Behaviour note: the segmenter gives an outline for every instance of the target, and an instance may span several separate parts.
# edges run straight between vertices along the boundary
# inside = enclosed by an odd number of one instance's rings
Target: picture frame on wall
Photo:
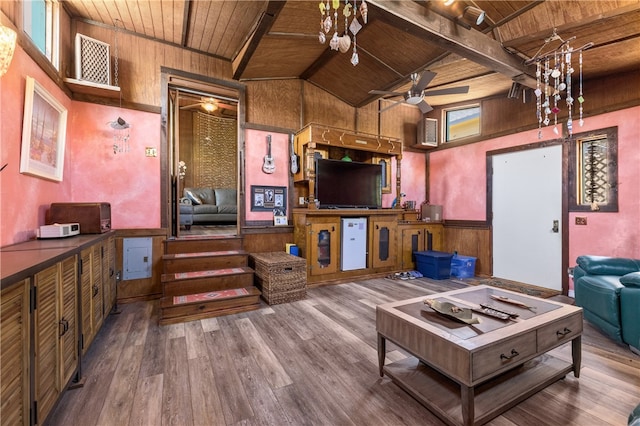
[[[27,76],[26,83],[20,167],[20,173],[55,181],[62,181],[63,177],[66,132],[67,110],[62,104],[42,87],[34,78]]]
[[[287,205],[287,188],[283,186],[267,186],[251,185],[251,211],[265,211],[272,212],[276,209],[281,215],[286,215]]]

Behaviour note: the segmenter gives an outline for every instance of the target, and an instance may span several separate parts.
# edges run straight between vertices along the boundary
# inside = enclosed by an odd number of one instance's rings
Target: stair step
[[[197,300],[200,299],[205,299],[214,292],[195,294],[191,294],[178,297],[183,297],[184,303],[175,304],[176,298],[164,296],[161,302],[161,315],[160,324],[162,325],[195,320],[217,316],[226,315],[258,309],[260,306],[260,291],[252,286],[233,289],[242,294],[225,294],[219,295],[213,299],[205,300]]]
[[[191,294],[201,293],[253,286],[254,272],[250,267],[242,266],[243,267],[182,272],[164,274],[160,277],[163,284],[163,292],[164,296],[179,296]]]
[[[165,240],[165,254],[191,253],[196,252],[205,252],[231,250],[242,250],[242,237],[238,236],[232,236],[224,235],[222,236],[203,236],[183,237]]]
[[[223,251],[215,251],[167,254],[163,256],[163,272],[166,274],[182,272],[190,272],[203,270],[224,269],[235,267],[242,267],[248,265],[248,254],[243,250],[225,250]]]

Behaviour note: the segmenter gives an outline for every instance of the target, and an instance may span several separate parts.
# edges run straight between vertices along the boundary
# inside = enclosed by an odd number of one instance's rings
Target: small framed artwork
[[[263,186],[251,185],[251,211],[269,211],[271,212],[276,211],[282,215],[286,216],[287,202],[287,191],[286,187],[272,186]]]
[[[26,174],[56,181],[62,181],[63,175],[67,112],[66,108],[43,88],[34,78],[26,76],[26,87],[21,151],[20,172]]]

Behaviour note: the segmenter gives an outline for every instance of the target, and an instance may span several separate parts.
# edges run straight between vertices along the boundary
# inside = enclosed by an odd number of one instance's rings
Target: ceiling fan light
[[[456,0],[444,0],[444,6],[448,6],[452,5],[455,1]]]

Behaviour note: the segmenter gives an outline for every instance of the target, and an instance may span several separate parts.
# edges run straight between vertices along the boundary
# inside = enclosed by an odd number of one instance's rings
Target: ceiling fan
[[[211,113],[217,110],[222,109],[237,111],[237,106],[234,104],[222,102],[221,100],[211,97],[201,97],[199,102],[184,106],[181,107],[181,109],[185,109],[200,108],[204,109],[206,112]]]
[[[411,76],[412,85],[410,89],[404,93],[387,91],[371,90],[369,94],[391,95],[390,97],[402,96],[405,99],[402,101],[398,101],[391,105],[380,110],[379,112],[383,112],[404,102],[411,105],[417,105],[423,114],[434,109],[423,99],[427,96],[437,96],[455,94],[463,94],[468,93],[469,87],[464,86],[426,91],[424,90],[437,74],[430,71],[425,71],[420,75],[417,73],[412,73]]]

